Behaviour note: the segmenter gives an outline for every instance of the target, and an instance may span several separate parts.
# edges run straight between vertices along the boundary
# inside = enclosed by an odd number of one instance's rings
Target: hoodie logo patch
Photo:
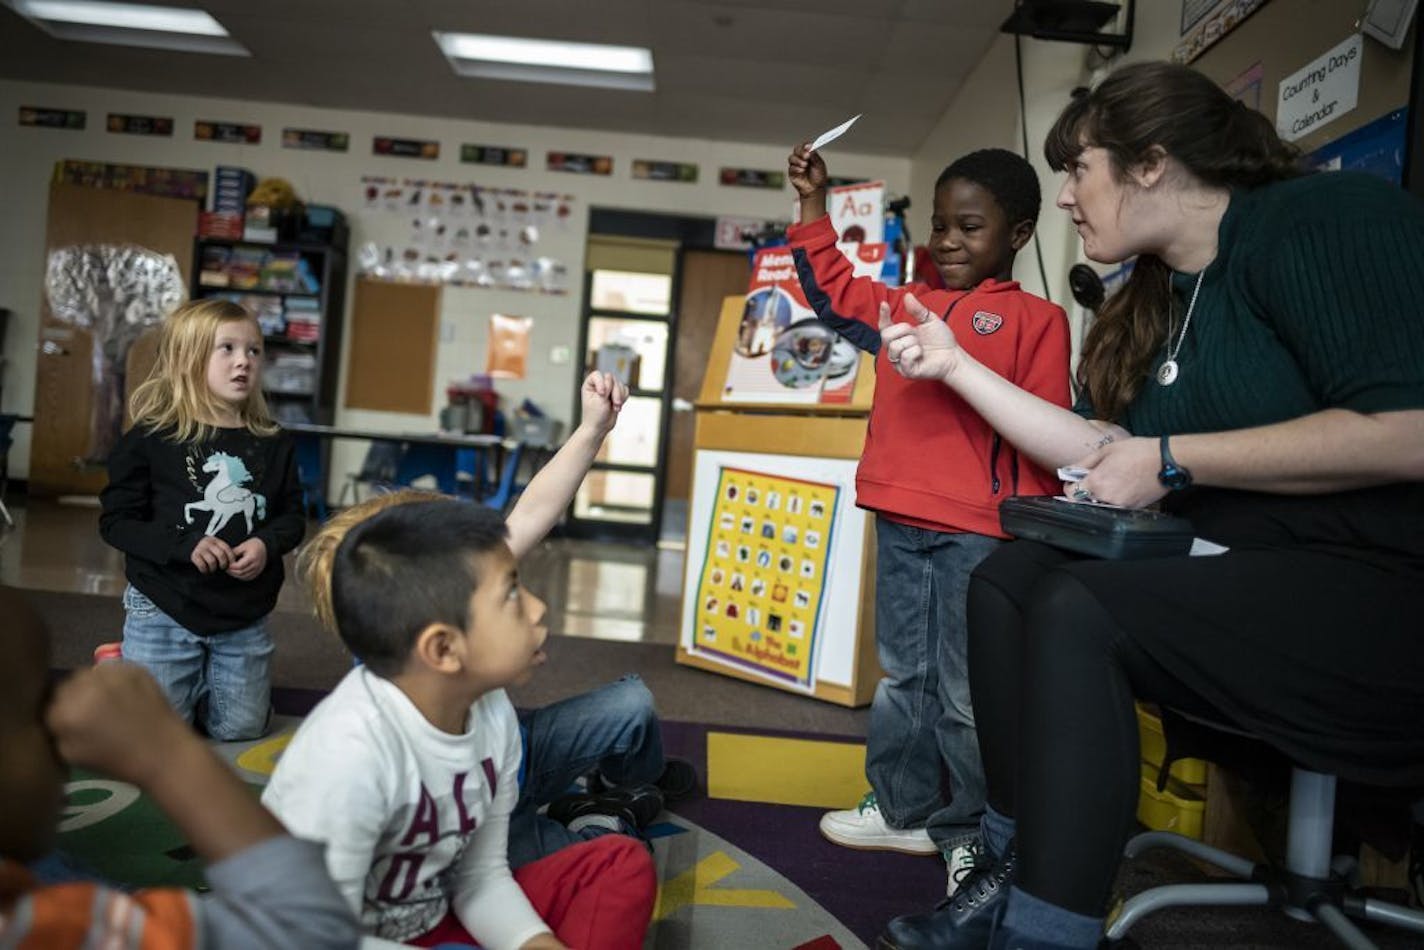
[[[971,324],[976,333],[983,335],[992,334],[1002,326],[1003,320],[1002,316],[984,311],[976,311],[972,318]]]

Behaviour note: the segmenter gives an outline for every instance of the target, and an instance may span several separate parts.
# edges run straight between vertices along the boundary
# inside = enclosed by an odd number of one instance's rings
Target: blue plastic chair
[[[488,487],[486,455],[484,448],[462,448],[455,451],[455,495],[472,500],[479,500],[484,496]]]
[[[294,448],[299,481],[302,488],[304,512],[308,514],[315,510],[319,519],[324,522],[328,516],[325,494],[326,482],[325,470],[322,461],[322,441],[319,436],[303,433],[293,433]]]
[[[522,460],[525,446],[523,442],[517,442],[507,453],[499,482],[495,489],[489,496],[482,499],[484,505],[500,511],[506,511],[526,486],[515,482]]]

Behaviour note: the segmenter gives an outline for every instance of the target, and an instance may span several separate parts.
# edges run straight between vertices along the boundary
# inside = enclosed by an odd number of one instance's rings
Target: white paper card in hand
[[[858,114],[845,122],[825,132],[816,138],[810,145],[810,152],[829,144],[849,130],[862,115]]]
[[[1189,556],[1211,556],[1223,554],[1229,550],[1227,547],[1207,540],[1199,537],[1195,537],[1189,552]]]

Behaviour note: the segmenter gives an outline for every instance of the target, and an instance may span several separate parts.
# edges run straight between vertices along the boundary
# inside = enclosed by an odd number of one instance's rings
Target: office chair
[[[1347,878],[1355,860],[1347,856],[1332,857],[1336,777],[1292,764],[1286,858],[1284,868],[1255,862],[1174,833],[1153,831],[1137,835],[1128,841],[1123,854],[1130,859],[1152,848],[1169,847],[1220,868],[1244,880],[1234,883],[1199,883],[1167,885],[1149,889],[1127,900],[1105,933],[1109,944],[1123,939],[1130,928],[1147,915],[1167,907],[1264,905],[1276,907],[1295,919],[1323,924],[1350,950],[1372,950],[1375,946],[1349,918],[1372,921],[1424,934],[1424,912],[1364,896]],[[1248,733],[1172,711],[1176,715],[1216,731],[1252,738]]]

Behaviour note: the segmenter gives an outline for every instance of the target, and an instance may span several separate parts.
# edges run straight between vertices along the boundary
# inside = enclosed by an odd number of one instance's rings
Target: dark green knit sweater
[[[1149,377],[1127,411],[1124,426],[1138,436],[1234,430],[1275,423],[1336,407],[1365,413],[1424,408],[1424,204],[1395,186],[1362,174],[1331,171],[1234,194],[1220,227],[1217,259],[1207,268],[1186,338],[1177,356],[1180,376],[1166,388]],[[1324,495],[1280,495],[1205,488],[1167,496],[1164,507],[1190,517],[1198,533],[1234,547],[1303,544],[1334,549],[1400,569],[1424,570],[1424,483],[1413,482]],[[1174,273],[1173,343],[1197,275]],[[1166,345],[1151,365],[1153,372],[1166,357]],[[1091,418],[1092,410],[1083,400],[1076,409]]]
[[[1218,257],[1207,269],[1186,338],[1177,357],[1181,375],[1167,388],[1149,378],[1128,410],[1125,426],[1136,435],[1230,430],[1278,422],[1336,406],[1365,413],[1424,407],[1424,204],[1398,188],[1368,175],[1325,172],[1234,194],[1220,227]],[[1173,284],[1177,299],[1173,343],[1197,275],[1174,273]],[[1165,346],[1153,369],[1166,357]]]

